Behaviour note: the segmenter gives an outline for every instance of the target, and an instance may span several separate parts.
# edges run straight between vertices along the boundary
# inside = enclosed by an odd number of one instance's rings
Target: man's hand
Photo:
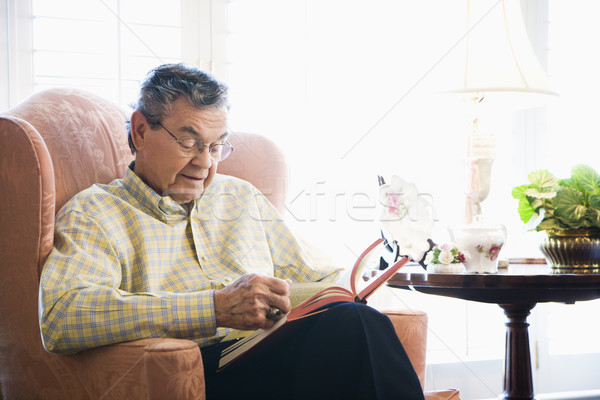
[[[276,322],[267,318],[271,307],[278,307],[283,314],[289,312],[291,308],[289,297],[290,293],[289,285],[292,281],[273,278],[257,274],[249,274],[242,277],[232,284],[214,292],[214,304],[217,326],[222,327],[227,327],[244,330],[255,330],[261,328],[268,329]]]

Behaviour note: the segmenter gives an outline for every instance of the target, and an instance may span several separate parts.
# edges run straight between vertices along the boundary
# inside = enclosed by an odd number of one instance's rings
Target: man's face
[[[172,110],[160,121],[163,126],[179,139],[190,137],[202,141],[206,146],[200,154],[196,148],[188,153],[181,150],[178,144],[168,132],[161,127],[155,130],[151,129],[145,117],[137,110],[132,116],[132,134],[137,151],[136,156],[135,173],[161,196],[168,195],[181,204],[187,204],[200,196],[212,180],[216,171],[218,162],[210,158],[208,146],[215,143],[222,143],[227,135],[227,111],[219,109],[202,110],[197,108],[185,98],[179,98],[173,104]]]

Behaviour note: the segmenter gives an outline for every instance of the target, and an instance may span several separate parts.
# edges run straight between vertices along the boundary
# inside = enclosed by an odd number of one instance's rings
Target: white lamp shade
[[[468,0],[466,32],[460,47],[456,49],[458,56],[457,60],[464,56],[461,66],[456,71],[455,86],[444,91],[448,93],[461,93],[468,97],[483,97],[483,103],[518,108],[525,108],[537,105],[550,95],[557,95],[550,88],[547,77],[534,52],[528,37],[521,12],[520,0]]]

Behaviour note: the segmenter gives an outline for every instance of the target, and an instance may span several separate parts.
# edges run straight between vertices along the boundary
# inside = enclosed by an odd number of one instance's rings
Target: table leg
[[[527,317],[536,303],[530,303],[526,304],[499,304],[508,318],[506,336],[505,359],[504,394],[504,399],[534,399],[534,395],[531,362]]]

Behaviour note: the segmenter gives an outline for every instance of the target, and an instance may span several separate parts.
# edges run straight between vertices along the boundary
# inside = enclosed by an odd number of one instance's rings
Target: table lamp
[[[481,132],[479,126],[479,113],[481,107],[496,110],[516,110],[542,105],[545,99],[557,94],[550,90],[547,77],[536,56],[529,40],[521,12],[520,0],[467,0],[466,30],[463,41],[464,53],[459,53],[459,57],[465,57],[459,61],[455,76],[458,78],[443,92],[458,94],[475,107],[475,116],[473,120],[473,130],[467,141],[466,168],[466,197],[465,220],[467,224],[481,217],[481,202],[489,195],[492,166],[496,150],[494,134]]]

